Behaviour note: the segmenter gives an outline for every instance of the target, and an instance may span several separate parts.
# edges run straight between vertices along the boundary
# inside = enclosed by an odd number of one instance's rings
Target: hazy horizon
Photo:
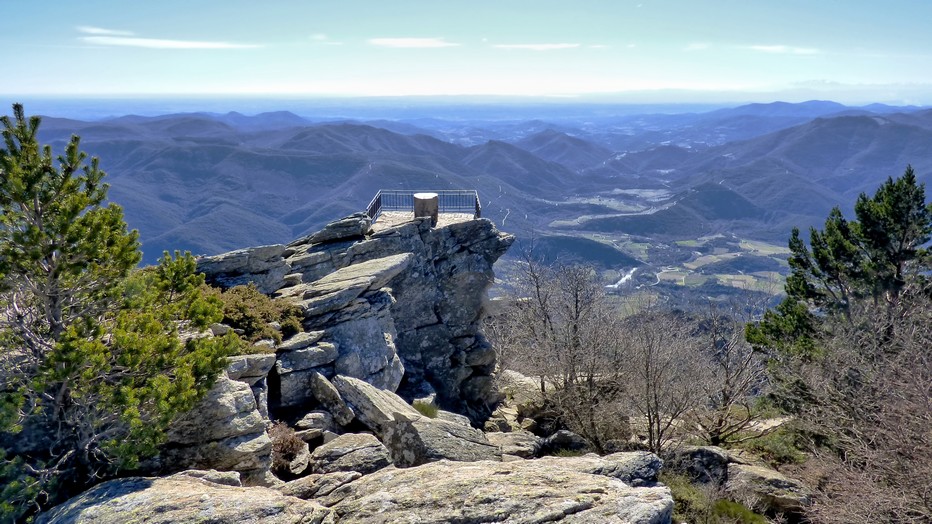
[[[522,120],[545,119],[553,121],[619,117],[632,115],[706,113],[716,110],[754,104],[841,103],[834,100],[808,100],[792,103],[785,100],[720,102],[676,102],[662,103],[614,102],[584,98],[496,97],[467,96],[429,97],[351,97],[339,98],[240,96],[215,97],[178,95],[153,97],[140,95],[103,97],[99,96],[70,97],[0,96],[7,109],[14,103],[23,103],[27,113],[59,118],[97,120],[132,115],[151,117],[187,113],[206,113],[220,115],[233,112],[251,116],[264,113],[289,112],[308,119],[416,120],[421,119],[452,120]],[[853,108],[887,104],[872,102],[864,104],[845,104]],[[920,106],[888,105],[894,108],[913,110]]]

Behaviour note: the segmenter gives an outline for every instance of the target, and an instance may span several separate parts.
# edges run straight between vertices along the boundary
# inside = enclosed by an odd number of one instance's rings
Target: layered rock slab
[[[371,434],[357,434],[348,433],[339,436],[315,449],[311,456],[311,472],[321,474],[339,472],[357,472],[363,475],[368,474],[388,466],[391,464],[389,453],[383,444]]]
[[[333,343],[339,350],[336,373],[356,376],[393,392],[405,377],[406,398],[415,398],[418,391],[435,392],[442,404],[461,411],[498,401],[490,376],[494,370],[494,354],[478,329],[487,289],[493,282],[492,264],[508,249],[515,237],[499,232],[489,220],[478,219],[432,229],[429,220],[419,219],[373,233],[369,228],[368,218],[359,214],[336,221],[318,232],[283,246],[254,248],[198,260],[198,269],[207,273],[210,281],[227,286],[250,281],[252,275],[263,291],[275,293],[301,304],[306,314],[305,329],[325,332],[324,341]],[[278,399],[270,390],[271,407],[301,405],[303,398]],[[295,385],[303,381],[302,370],[293,369]],[[284,274],[276,284],[271,277]],[[329,377],[328,369],[317,369]]]
[[[569,523],[664,524],[671,522],[673,502],[669,489],[663,486],[634,488],[615,478],[581,471],[571,465],[572,457],[557,461],[523,460],[507,463],[487,461],[469,463],[441,461],[405,469],[387,468],[340,487],[318,501],[334,510],[339,523],[382,524],[402,522],[437,523],[459,522],[463,523],[496,522],[521,523],[558,522]]]
[[[160,452],[160,460],[164,466],[174,470],[189,468],[228,470],[238,471],[260,483],[269,469],[271,462],[272,442],[266,431],[266,420],[259,411],[253,389],[246,383],[221,375],[206,396],[190,411],[175,421],[168,432],[167,441]]]
[[[213,524],[320,524],[332,522],[331,511],[314,502],[284,495],[276,490],[261,488],[245,488],[216,483],[182,474],[164,478],[127,478],[105,482],[72,499],[39,518],[38,522],[45,524],[121,524],[129,522],[145,522],[149,524],[169,524],[193,522],[209,522]]]
[[[396,412],[393,421],[387,425],[383,440],[391,455],[393,463],[400,467],[410,467],[444,459],[465,462],[488,460],[501,461],[502,449],[490,443],[482,431],[453,422],[420,416],[412,417]]]
[[[725,491],[734,499],[743,502],[758,511],[797,513],[811,503],[811,491],[799,481],[788,477],[774,470],[758,466],[732,463],[728,465],[727,473],[728,479],[725,485]]]

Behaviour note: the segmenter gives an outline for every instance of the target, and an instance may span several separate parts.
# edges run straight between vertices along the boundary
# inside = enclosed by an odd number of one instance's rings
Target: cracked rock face
[[[562,458],[554,461],[522,460],[511,462],[461,462],[441,461],[404,469],[386,468],[335,489],[331,493],[316,500],[333,509],[339,523],[386,524],[396,522],[498,522],[521,523],[553,522],[570,523],[667,524],[672,518],[673,501],[669,489],[662,486],[634,488],[616,478],[588,471],[590,464],[576,465],[573,458]]]
[[[120,524],[128,522],[145,522],[153,524],[169,524],[187,522],[210,522],[216,524],[317,524],[332,521],[331,511],[312,501],[306,501],[266,488],[245,488],[208,481],[209,477],[197,478],[183,474],[162,478],[145,478],[139,477],[114,480],[103,483],[72,499],[40,518],[39,522],[47,524],[63,523],[84,524]]]
[[[247,483],[260,483],[271,462],[272,442],[266,431],[266,418],[259,412],[254,391],[247,383],[221,376],[207,395],[195,408],[174,422],[167,436],[167,442],[160,454],[160,461],[170,470],[189,468],[208,468],[242,472],[246,478]],[[240,369],[235,362],[230,369]]]
[[[291,300],[303,309],[305,333],[282,343],[279,354],[318,345],[316,350],[281,358],[272,373],[284,389],[269,388],[269,407],[299,405],[314,398],[302,397],[309,369],[330,378],[336,374],[357,378],[393,392],[404,383],[403,396],[412,398],[421,392],[435,393],[440,403],[462,411],[498,400],[492,377],[496,357],[478,328],[488,290],[494,279],[492,265],[509,248],[515,237],[499,232],[489,220],[477,219],[432,229],[429,220],[419,219],[372,233],[367,217],[357,214],[337,221],[286,246],[264,246],[198,259],[198,269],[207,273],[208,281],[227,286],[255,281],[262,291]],[[323,362],[330,358],[319,342],[331,344],[338,354],[332,362]]]

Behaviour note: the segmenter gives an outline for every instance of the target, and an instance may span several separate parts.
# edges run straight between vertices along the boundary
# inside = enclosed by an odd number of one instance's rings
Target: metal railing
[[[367,208],[367,214],[374,223],[383,211],[414,211],[414,203],[413,194],[418,193],[437,193],[440,213],[473,213],[475,218],[481,218],[481,204],[476,190],[395,190],[383,189],[378,191]]]

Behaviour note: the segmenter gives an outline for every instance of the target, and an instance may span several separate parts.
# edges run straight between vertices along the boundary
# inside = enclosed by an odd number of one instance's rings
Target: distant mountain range
[[[283,111],[256,115],[193,113],[149,117],[126,116],[93,122],[45,117],[40,138],[60,151],[70,134],[79,134],[85,151],[100,157],[111,187],[110,197],[124,207],[129,225],[140,230],[146,261],[154,261],[164,249],[189,249],[196,253],[211,254],[240,247],[288,241],[339,217],[363,209],[378,189],[479,189],[485,215],[518,235],[577,237],[571,241],[549,241],[547,249],[597,253],[599,259],[612,260],[601,245],[582,246],[594,235],[608,233],[677,240],[726,231],[761,240],[785,241],[790,227],[820,224],[833,204],[849,210],[858,192],[871,191],[887,177],[899,175],[910,162],[923,182],[932,174],[932,110],[878,106],[851,108],[830,102],[756,104],[702,113],[602,116],[580,120],[561,118],[520,121],[431,119],[321,122]]]

